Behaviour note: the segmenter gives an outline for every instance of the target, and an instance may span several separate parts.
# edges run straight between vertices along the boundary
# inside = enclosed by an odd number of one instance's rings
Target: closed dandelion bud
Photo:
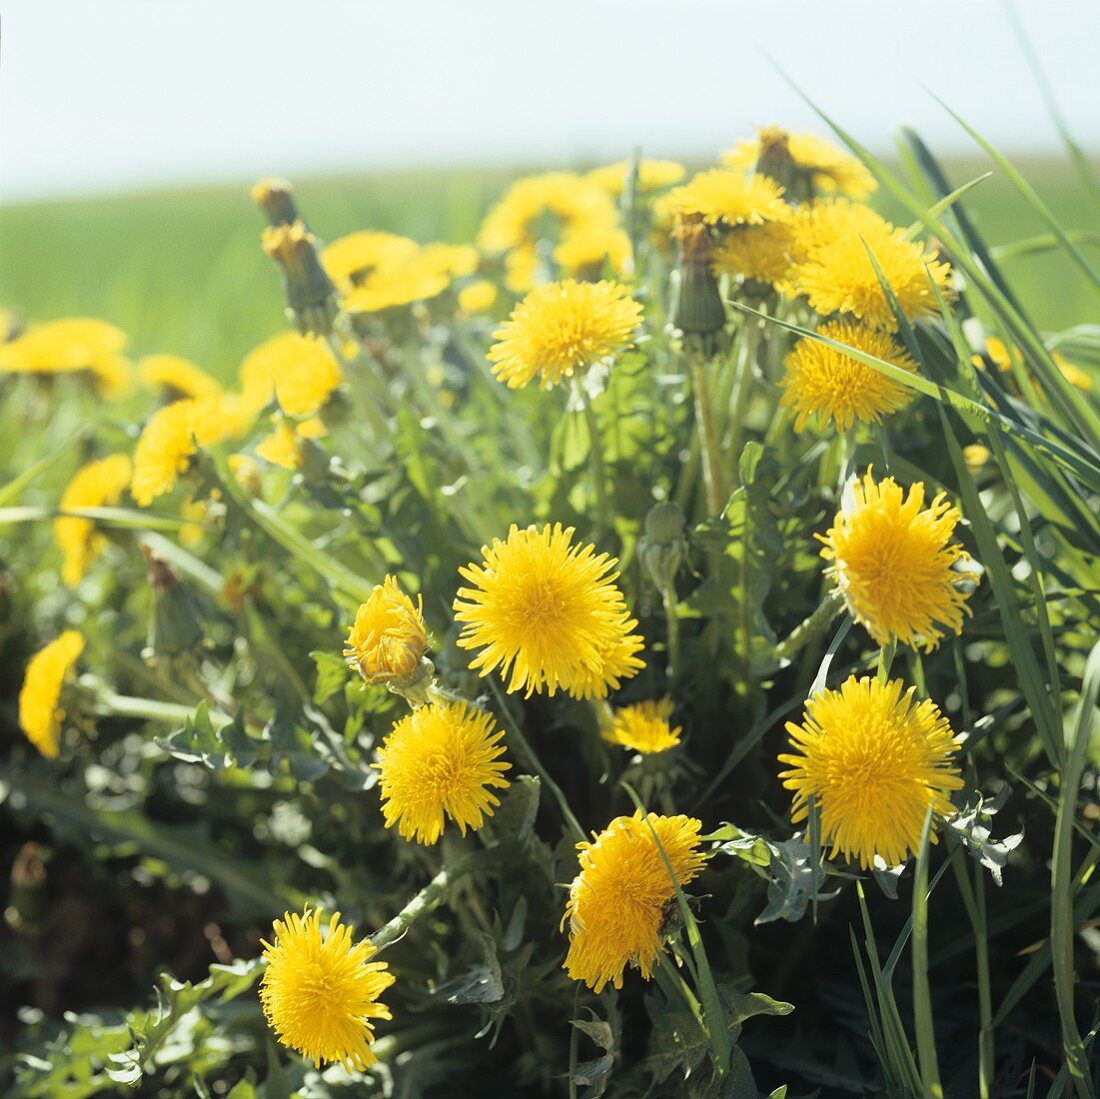
[[[401,590],[394,576],[387,576],[383,584],[375,586],[368,600],[360,606],[344,647],[343,654],[349,665],[359,673],[368,685],[381,684],[404,696],[414,705],[427,701],[428,691],[434,678],[434,667],[424,656],[428,641],[420,598],[416,604]]]
[[[266,177],[255,184],[250,191],[250,197],[263,211],[272,226],[290,225],[301,218],[294,201],[292,185],[286,180],[276,177]]]
[[[682,563],[686,550],[686,542],[683,535],[684,515],[679,505],[673,502],[666,502],[654,506],[647,514],[645,522],[645,533],[639,544],[639,553],[647,573],[660,590],[671,585]]]
[[[154,613],[148,644],[157,656],[176,656],[201,644],[204,634],[198,603],[194,593],[180,581],[179,577],[169,564],[143,544],[142,551],[150,570],[150,581],[154,598]]]
[[[679,244],[679,263],[672,277],[672,291],[669,316],[671,326],[686,334],[706,335],[718,332],[725,326],[726,312],[712,268],[713,244],[709,229],[700,215],[681,215],[673,233]]]
[[[814,196],[808,171],[800,171],[790,151],[788,132],[775,127],[768,127],[759,132],[759,151],[755,169],[758,174],[766,176],[784,188],[786,200],[794,205],[800,200],[807,201]]]
[[[336,288],[322,266],[318,255],[315,236],[308,231],[299,218],[291,224],[272,225],[263,231],[262,240],[263,249],[280,267],[283,274],[289,317],[301,333],[325,336],[332,334],[334,320],[338,311],[338,300]]]

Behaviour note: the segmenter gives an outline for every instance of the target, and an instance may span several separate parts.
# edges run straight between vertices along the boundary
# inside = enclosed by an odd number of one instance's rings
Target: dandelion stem
[[[194,716],[194,707],[145,698],[120,695],[108,689],[97,689],[96,699],[100,712],[116,716],[139,718],[179,725]]]
[[[439,903],[452,885],[471,871],[485,862],[490,852],[479,850],[469,854],[449,867],[445,867],[422,889],[412,899],[396,916],[370,936],[370,941],[379,952],[398,941],[416,921]]]
[[[736,368],[724,449],[735,479],[739,480],[739,461],[744,419],[752,386],[752,375],[762,331],[761,322],[751,318],[741,329]]]
[[[994,1031],[992,1015],[991,990],[984,882],[981,870],[977,870],[975,886],[971,887],[965,854],[962,847],[955,843],[951,861],[963,901],[974,933],[979,1007],[979,1099],[989,1099],[994,1067]]]
[[[838,589],[833,588],[813,613],[795,628],[788,637],[774,647],[773,657],[777,663],[783,663],[824,633],[843,606],[843,597]]]
[[[677,598],[674,585],[671,580],[661,587],[661,595],[666,620],[667,642],[667,662],[666,673],[670,687],[674,686],[678,677],[680,665],[680,634],[679,619],[677,613]]]
[[[351,356],[345,354],[344,345],[340,337],[333,334],[327,337],[330,346],[338,361],[342,364],[357,407],[369,422],[372,434],[378,443],[390,439],[391,431],[383,412],[387,404],[384,388],[371,363],[361,349]]]
[[[509,721],[508,739],[510,743],[518,745],[526,757],[529,764],[554,797],[565,820],[578,842],[585,842],[588,837],[574,815],[563,792],[540,761],[537,754],[523,733],[521,723],[512,713],[507,700],[503,695],[495,680],[490,679],[490,686],[498,704]]]
[[[586,399],[583,406],[585,419],[588,427],[590,439],[590,452],[592,459],[592,473],[597,503],[598,526],[599,532],[609,532],[613,530],[613,519],[608,492],[606,472],[602,448],[602,443],[597,416],[590,400]]]
[[[704,486],[706,494],[708,515],[714,516],[721,512],[725,498],[724,479],[722,475],[721,453],[711,400],[707,371],[712,359],[707,353],[700,338],[688,335],[684,339],[684,352],[691,370],[697,422],[703,461]]]

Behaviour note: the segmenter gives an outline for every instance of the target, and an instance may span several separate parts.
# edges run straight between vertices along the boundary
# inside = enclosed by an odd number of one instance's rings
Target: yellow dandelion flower
[[[784,390],[779,403],[796,409],[795,430],[801,433],[811,415],[819,414],[823,428],[832,423],[840,431],[849,429],[857,419],[862,423],[880,423],[883,417],[904,408],[913,398],[912,391],[847,354],[807,337],[799,340],[785,359],[785,374],[780,383]],[[898,346],[889,334],[845,321],[830,321],[817,330],[823,336],[845,344],[915,374],[918,368],[907,352]]]
[[[784,142],[795,169],[808,175],[813,186],[822,193],[839,193],[858,201],[866,200],[877,187],[877,181],[865,166],[854,156],[815,135],[804,133],[789,133],[776,127],[765,127],[760,129],[756,138],[739,142],[734,149],[722,154],[719,159],[725,167],[752,171],[770,147],[779,142]]]
[[[260,496],[262,489],[262,479],[260,467],[251,456],[243,454],[229,455],[228,464],[236,482],[252,496]]]
[[[645,193],[671,186],[679,182],[684,178],[686,171],[683,165],[673,161],[644,159],[638,162],[638,173],[636,187],[639,192]],[[632,167],[630,162],[623,161],[613,164],[599,167],[591,170],[583,176],[584,181],[601,189],[617,197],[623,193],[628,175]]]
[[[859,857],[862,869],[872,868],[877,855],[889,866],[899,865],[919,849],[925,818],[931,805],[937,818],[950,817],[954,811],[946,794],[963,786],[955,758],[961,743],[933,701],[914,699],[915,687],[905,690],[900,679],[883,684],[875,677],[856,678],[853,674],[838,691],[822,690],[807,702],[802,724],[787,723],[793,746],[801,755],[780,754],[779,760],[792,768],[779,774],[785,787],[795,792],[791,819],[796,822],[807,819],[809,798],[814,799],[820,811],[823,843],[832,845],[831,856]]]
[[[34,654],[28,664],[18,701],[19,723],[29,741],[46,757],[56,758],[59,751],[61,726],[65,713],[59,705],[63,684],[84,648],[86,640],[76,630],[67,630]]]
[[[59,507],[66,509],[111,506],[116,505],[129,486],[132,472],[130,459],[126,455],[116,454],[87,464],[77,471],[64,490]],[[106,543],[106,537],[96,529],[93,520],[70,516],[62,516],[54,521],[55,539],[64,556],[61,575],[64,583],[73,587],[83,578],[89,565],[102,551]]]
[[[464,836],[468,827],[477,831],[500,801],[489,789],[506,787],[510,784],[502,776],[512,765],[499,760],[504,751],[493,717],[463,702],[422,705],[397,722],[376,755],[386,828],[397,826],[401,837],[429,845],[436,843],[443,832],[446,817],[455,822]]]
[[[159,409],[147,422],[138,440],[134,455],[131,494],[140,507],[148,507],[157,496],[171,491],[180,475],[186,471],[197,447],[221,440],[234,433],[238,427],[237,418],[219,399],[189,400],[176,401]]]
[[[318,412],[343,380],[341,371],[331,350],[325,341],[312,335],[300,335],[296,332],[286,332],[266,341],[247,355],[240,369],[241,403],[245,412],[254,416],[275,397],[285,414],[294,417],[310,417]]]
[[[297,470],[301,464],[301,437],[290,422],[280,417],[273,431],[256,445],[257,456],[272,464],[291,470]]]
[[[672,728],[670,720],[674,706],[670,697],[658,701],[647,701],[618,708],[614,713],[613,722],[601,732],[603,739],[644,754],[659,753],[680,744],[681,727]]]
[[[93,318],[74,317],[60,319],[40,325],[0,346],[0,372],[23,373],[47,373],[90,372],[96,376],[105,395],[113,397],[121,396],[128,392],[132,381],[132,364],[122,353],[128,342],[126,334],[112,324]]]
[[[535,287],[539,281],[546,281],[542,278],[543,262],[536,247],[532,245],[517,248],[509,252],[505,258],[505,272],[504,283],[507,289],[516,294],[526,293]]]
[[[659,217],[698,215],[711,225],[720,225],[730,228],[742,225],[760,225],[774,221],[783,222],[791,220],[791,210],[783,198],[783,188],[767,177],[756,175],[747,177],[741,172],[722,169],[711,169],[697,174],[687,183],[672,190],[655,205]]]
[[[482,279],[471,283],[458,292],[458,309],[467,314],[472,315],[484,313],[491,309],[497,298],[497,289],[490,281]]]
[[[569,279],[532,290],[513,310],[509,319],[494,334],[495,341],[488,353],[494,375],[512,388],[524,387],[538,376],[540,388],[547,389],[599,363],[608,364],[631,343],[642,318],[643,307],[629,296],[625,287],[609,281],[586,283]]]
[[[955,571],[952,566],[970,559],[962,547],[949,541],[962,514],[940,494],[924,510],[924,484],[919,482],[910,487],[908,497],[891,477],[875,483],[870,469],[862,480],[854,482],[852,508],[838,512],[826,536],[816,536],[825,544],[820,555],[831,563],[825,572],[833,577],[853,619],[864,625],[876,643],[883,646],[893,637],[912,647],[935,648],[946,632],[961,633],[968,594],[959,588],[974,576]]]
[[[716,275],[726,274],[753,280],[782,288],[791,266],[795,237],[791,223],[769,222],[758,226],[743,226],[724,234],[715,249],[713,259],[713,270]]]
[[[1064,378],[1074,386],[1082,391],[1091,392],[1094,387],[1093,380],[1089,374],[1057,352],[1052,352],[1052,359]]]
[[[545,235],[548,228],[556,226],[559,232],[586,227],[613,227],[619,222],[615,205],[605,190],[586,181],[580,175],[570,172],[552,172],[521,179],[512,184],[500,201],[490,209],[483,222],[478,237],[478,246],[493,255],[529,246]]]
[[[322,264],[330,278],[343,294],[359,283],[376,269],[398,265],[415,255],[419,247],[416,240],[386,232],[368,230],[356,232],[334,241],[325,247],[322,256]]]
[[[377,999],[394,981],[385,962],[368,961],[377,951],[368,938],[355,943],[353,928],[340,922],[339,911],[330,916],[326,933],[322,931],[321,914],[307,907],[302,915],[285,913],[283,919],[273,921],[274,944],[261,939],[267,964],[259,989],[264,1016],[282,1044],[311,1059],[318,1068],[327,1063],[339,1062],[348,1070],[366,1070],[376,1061],[371,1046],[374,1039],[372,1019],[392,1019],[389,1009]]]
[[[937,261],[921,242],[906,240],[904,230],[896,228],[871,209],[841,200],[815,205],[807,219],[796,223],[796,244],[805,256],[792,270],[790,280],[793,294],[805,296],[818,314],[847,313],[872,327],[893,331],[898,326],[868,252],[873,254],[903,313],[910,319],[936,312],[938,307],[930,279],[947,299],[952,296],[949,264]]]
[[[632,260],[632,251],[629,237],[622,229],[615,227],[600,227],[593,229],[585,227],[567,231],[553,251],[554,260],[564,272],[571,275],[588,272],[600,273],[606,263],[616,272],[623,273],[629,270]]]
[[[681,815],[671,817],[650,813],[647,821],[638,810],[632,817],[618,816],[591,842],[578,843],[580,871],[571,886],[562,926],[568,921],[570,945],[564,966],[571,978],[582,981],[598,994],[608,982],[621,989],[625,967],[633,964],[648,981],[667,936],[664,928],[670,905],[675,902],[675,887],[653,836],[655,830],[681,888],[694,879],[705,867],[706,857],[699,849],[700,820]]]
[[[189,360],[176,355],[158,354],[145,357],[138,364],[139,375],[143,383],[150,388],[163,388],[179,398],[191,398],[200,399],[221,396],[223,388],[215,379]]]
[[[986,340],[985,354],[992,365],[1002,372],[1008,372],[1012,370],[1013,364],[1013,359],[1007,345],[1002,340],[995,336],[989,336]],[[980,354],[974,354],[971,359],[973,366],[983,369],[987,364],[986,359]]]
[[[395,577],[387,575],[382,585],[375,585],[368,600],[360,605],[344,647],[344,655],[350,666],[357,670],[368,684],[385,683],[407,677],[417,669],[429,642],[423,618],[423,600],[418,595],[416,605],[401,589]]]
[[[645,665],[636,655],[643,647],[642,637],[632,633],[638,623],[630,617],[621,591],[615,586],[617,561],[606,554],[597,555],[593,546],[572,545],[573,529],[557,525],[521,530],[513,524],[505,542],[495,539],[491,547],[482,547],[484,565],[470,564],[459,572],[473,587],[459,589],[454,605],[456,621],[465,624],[457,645],[463,648],[482,650],[469,666],[485,677],[498,667],[510,693],[525,688],[527,697],[535,692],[553,694],[560,688],[577,697],[602,697]]]
[[[978,471],[984,467],[991,458],[991,450],[983,444],[971,444],[962,448],[963,457],[967,467],[972,473]]]

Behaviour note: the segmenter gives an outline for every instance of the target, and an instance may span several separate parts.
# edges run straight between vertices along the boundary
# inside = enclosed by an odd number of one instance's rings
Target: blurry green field
[[[222,377],[234,371],[245,351],[283,326],[281,289],[276,271],[258,248],[262,221],[241,185],[169,190],[93,199],[0,206],[0,305],[38,321],[65,315],[92,315],[111,321],[131,334],[135,354],[163,351],[186,355]],[[326,240],[366,227],[402,232],[420,239],[472,240],[482,213],[507,184],[507,173],[471,169],[325,177],[295,180],[301,206],[317,235]],[[1069,266],[1050,253],[1005,262],[1007,272],[1043,329],[1056,330],[1096,318],[1086,290],[1076,277],[1066,282]],[[967,196],[966,205],[989,242],[1001,245],[1042,232],[1044,228],[1007,180],[995,174]],[[1059,162],[1024,161],[1018,166],[1067,228],[1092,228],[1073,169]],[[987,170],[984,164],[969,162],[950,165],[951,181],[955,186]],[[902,213],[883,202],[884,213],[905,225]]]

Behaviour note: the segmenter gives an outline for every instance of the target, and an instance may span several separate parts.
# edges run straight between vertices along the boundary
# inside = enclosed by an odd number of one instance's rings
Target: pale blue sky
[[[1000,0],[812,0],[403,0],[221,0],[4,0],[0,93],[0,199],[112,190],[159,184],[410,165],[568,163],[625,157],[636,144],[654,156],[707,157],[761,123],[825,130],[771,66],[769,55],[822,106],[873,147],[883,151],[899,124],[914,123],[936,148],[947,153],[969,149],[969,141],[924,88],[928,87],[1009,152],[1058,153],[1058,142]],[[1089,150],[1100,150],[1100,5],[1091,0],[1020,0],[1017,6],[1072,128]]]

